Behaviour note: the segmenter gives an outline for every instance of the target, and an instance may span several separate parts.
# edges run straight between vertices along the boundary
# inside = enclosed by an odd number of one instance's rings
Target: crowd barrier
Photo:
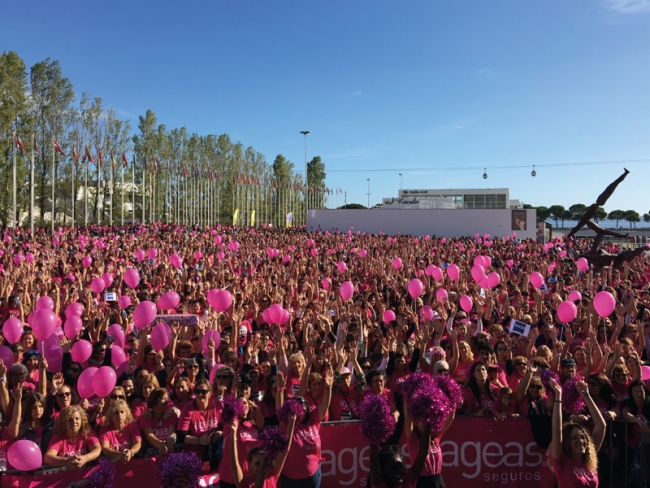
[[[528,419],[508,419],[501,421],[489,418],[457,418],[442,440],[441,446],[443,454],[443,475],[447,486],[477,486],[491,488],[512,488],[531,482],[538,488],[553,488],[555,481],[553,474],[546,466],[546,452],[535,445]],[[368,485],[369,461],[368,457],[369,447],[360,434],[358,421],[322,423],[322,488],[363,487]],[[92,468],[70,469],[53,468],[28,474],[5,474],[1,480],[1,488],[63,488],[86,477]],[[137,488],[158,486],[157,474],[158,468],[156,459],[136,459],[126,464],[116,463],[116,480],[118,488]],[[199,479],[199,486],[206,488],[218,486],[218,473],[208,473]],[[409,465],[408,453],[403,438],[400,444],[405,460]]]

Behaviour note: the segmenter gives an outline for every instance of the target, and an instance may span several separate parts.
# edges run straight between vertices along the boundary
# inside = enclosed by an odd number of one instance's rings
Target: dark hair
[[[372,387],[372,383],[375,377],[380,376],[384,378],[385,380],[385,371],[381,370],[372,370],[368,373],[367,378],[367,384]]]
[[[475,397],[479,405],[481,404],[481,393],[480,388],[474,374],[476,370],[479,366],[483,366],[487,369],[486,365],[479,361],[478,361],[472,365],[467,386]],[[495,399],[492,390],[489,375],[486,379],[485,386],[486,393],[493,402]]]
[[[641,412],[646,419],[650,419],[650,392],[643,382],[640,380],[636,380],[631,382],[628,388],[628,394],[629,398],[623,402],[622,409],[626,406],[629,408],[631,414],[635,415],[635,416],[639,414],[639,409],[637,405],[633,398],[632,392],[635,387],[641,386],[645,392],[646,396],[645,400],[641,408]]]
[[[598,383],[600,387],[599,397],[606,403],[608,408],[612,408],[617,405],[618,401],[617,397],[613,389],[611,382],[607,376],[601,373],[597,373],[588,375],[588,381],[593,381]]]
[[[44,426],[51,422],[50,413],[44,397],[39,393],[33,393],[25,399],[23,407],[23,419],[25,422],[33,420],[31,417],[32,413],[31,413],[33,406],[38,402],[42,404],[43,410],[43,414],[39,422],[41,426]]]
[[[494,353],[494,349],[490,343],[486,341],[481,341],[480,343],[479,341],[477,348],[479,352],[487,350],[488,351],[490,355]]]
[[[156,404],[167,394],[167,390],[164,388],[155,388],[150,394],[147,400],[146,404],[149,409],[153,409]]]
[[[249,452],[247,458],[249,464],[251,463],[254,457],[264,452],[262,447],[253,447]]]

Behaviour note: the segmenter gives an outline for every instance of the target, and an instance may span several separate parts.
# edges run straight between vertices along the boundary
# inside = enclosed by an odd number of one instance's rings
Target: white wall
[[[511,227],[512,211],[508,209],[476,210],[465,209],[449,210],[391,210],[387,209],[353,210],[309,210],[307,227],[309,231],[324,230],[331,230],[347,231],[351,226],[356,231],[377,234],[381,231],[392,236],[398,233],[420,236],[429,234],[444,237],[472,236],[476,233],[500,237],[510,236],[513,231]],[[526,231],[516,230],[518,238],[536,238],[536,210],[526,210]]]

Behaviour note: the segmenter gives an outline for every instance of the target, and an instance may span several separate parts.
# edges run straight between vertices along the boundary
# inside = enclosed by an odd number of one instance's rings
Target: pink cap
[[[351,374],[351,372],[349,368],[345,367],[343,367],[340,374],[343,375],[347,374]]]

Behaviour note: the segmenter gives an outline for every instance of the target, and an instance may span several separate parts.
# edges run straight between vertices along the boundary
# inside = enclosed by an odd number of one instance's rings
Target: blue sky
[[[347,189],[349,202],[367,203],[367,178],[371,178],[371,205],[398,193],[400,172],[404,173],[403,188],[459,188],[510,187],[512,197],[536,205],[590,203],[626,166],[633,172],[604,208],[650,211],[646,197],[650,169],[650,0],[523,1],[471,0],[401,2],[380,0],[308,2],[273,0],[179,2],[113,0],[109,2],[66,1],[4,2],[0,49],[17,51],[29,66],[47,57],[58,59],[78,94],[88,90],[137,126],[137,116],[151,108],[168,128],[186,126],[190,132],[226,134],[262,152],[270,162],[280,152],[301,167],[304,163],[304,141],[299,130],[309,130],[309,156],[320,154],[326,165],[329,186]],[[631,161],[574,167],[567,164],[606,161]],[[529,176],[535,163],[538,177]],[[490,178],[481,178],[485,166]]]

